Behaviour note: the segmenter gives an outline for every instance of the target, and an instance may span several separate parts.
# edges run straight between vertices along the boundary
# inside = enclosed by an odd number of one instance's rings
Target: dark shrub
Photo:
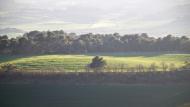
[[[0,65],[0,71],[7,72],[12,72],[17,70],[16,66],[13,64],[11,64],[7,63],[9,64],[4,64]]]
[[[96,56],[91,60],[93,61],[89,64],[89,68],[94,69],[95,72],[96,70],[96,72],[100,70],[105,67],[106,63],[105,59],[104,61],[102,57]]]

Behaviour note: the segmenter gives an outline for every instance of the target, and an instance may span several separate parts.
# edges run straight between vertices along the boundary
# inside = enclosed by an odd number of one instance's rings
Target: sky
[[[86,33],[92,32],[93,33],[112,33],[117,32],[122,34],[143,33],[147,33],[154,36],[160,36],[168,34],[179,35],[190,35],[190,0],[0,0],[0,28],[16,28],[21,29],[26,31],[37,30],[58,30],[62,29],[67,32]]]

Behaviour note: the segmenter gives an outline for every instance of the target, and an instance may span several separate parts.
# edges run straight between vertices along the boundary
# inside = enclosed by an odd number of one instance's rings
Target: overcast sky
[[[91,32],[96,33],[110,33],[117,32],[122,34],[137,33],[141,33],[145,32],[149,34],[155,36],[168,34],[181,35],[190,35],[190,0],[0,0],[0,28],[4,28],[9,27],[22,29],[26,31],[35,30],[57,30],[62,29],[68,32],[85,33]]]

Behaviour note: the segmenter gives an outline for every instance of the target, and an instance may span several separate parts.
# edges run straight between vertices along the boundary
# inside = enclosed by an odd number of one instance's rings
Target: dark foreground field
[[[70,85],[70,86],[51,84],[23,84],[0,84],[0,107],[190,107],[182,105],[187,105],[190,101],[190,85],[111,85],[88,85],[84,86]]]

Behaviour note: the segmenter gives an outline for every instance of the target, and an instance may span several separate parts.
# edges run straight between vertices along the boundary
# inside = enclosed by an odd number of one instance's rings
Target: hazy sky
[[[127,33],[140,33],[144,32],[148,33],[152,35],[162,35],[169,34],[184,35],[182,34],[190,35],[190,0],[0,0],[0,28],[12,27],[22,29],[26,31],[33,30],[57,30],[62,29],[68,32],[85,33],[91,32],[96,33],[109,33],[118,32],[122,34]]]

